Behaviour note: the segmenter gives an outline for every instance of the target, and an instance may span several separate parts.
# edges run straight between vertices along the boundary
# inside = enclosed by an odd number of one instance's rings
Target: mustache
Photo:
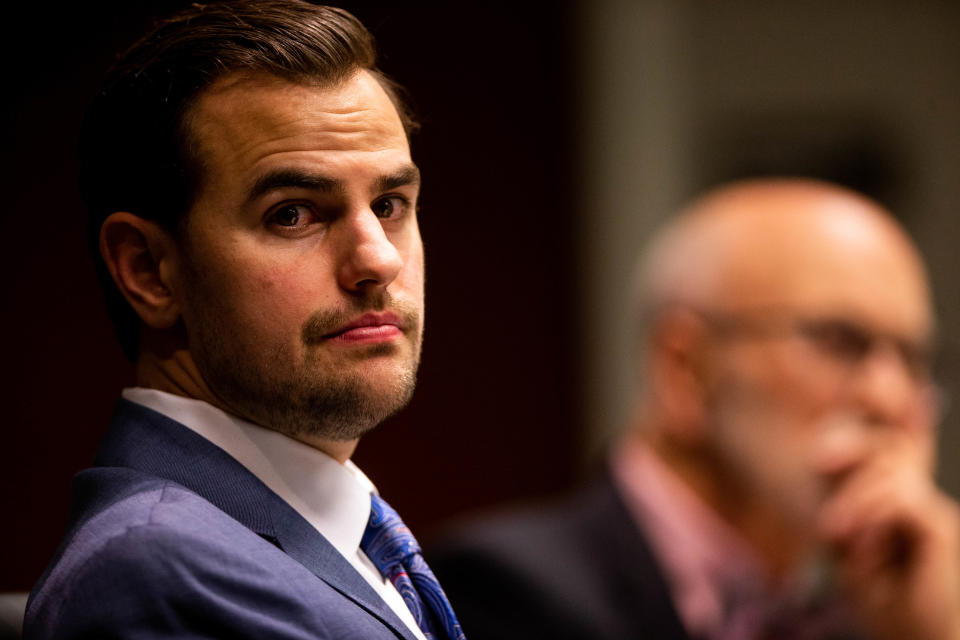
[[[362,298],[353,299],[345,308],[332,309],[319,311],[311,315],[303,325],[302,334],[302,341],[308,345],[321,343],[331,334],[336,332],[362,314],[368,312],[391,312],[401,319],[403,332],[417,331],[420,325],[420,312],[417,306],[410,301],[394,299],[389,293],[382,291]]]

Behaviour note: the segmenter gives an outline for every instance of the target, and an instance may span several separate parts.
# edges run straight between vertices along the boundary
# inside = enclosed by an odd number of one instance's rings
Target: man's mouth
[[[352,344],[367,344],[393,340],[403,335],[403,323],[399,316],[390,312],[378,312],[374,313],[366,313],[323,337],[328,340]]]

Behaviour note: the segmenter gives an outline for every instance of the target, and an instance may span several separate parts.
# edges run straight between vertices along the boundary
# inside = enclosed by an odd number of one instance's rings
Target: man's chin
[[[303,364],[294,375],[281,375],[281,367],[255,370],[221,363],[210,370],[218,375],[208,376],[217,395],[225,400],[231,412],[260,425],[301,440],[320,438],[336,441],[355,440],[404,407],[410,400],[415,384],[418,359],[410,353],[410,347],[402,344],[377,344],[350,351],[359,357],[330,357],[330,351],[322,350],[315,353],[316,358]]]
[[[370,357],[358,362],[345,363],[334,377],[315,381],[312,388],[303,389],[292,397],[286,413],[296,413],[300,416],[288,415],[284,421],[288,427],[308,434],[339,441],[357,439],[406,406],[412,397],[416,380],[416,362],[402,361],[395,354],[381,357]]]
[[[409,403],[413,393],[413,381],[400,385],[394,378],[392,387],[378,386],[362,388],[366,385],[360,385],[354,390],[341,390],[338,398],[332,399],[326,394],[308,404],[300,429],[307,434],[338,441],[354,440],[368,433],[382,422],[402,409]]]

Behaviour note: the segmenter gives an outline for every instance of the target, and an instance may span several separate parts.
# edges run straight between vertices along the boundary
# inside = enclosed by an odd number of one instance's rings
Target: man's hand
[[[840,587],[864,625],[880,640],[960,640],[960,507],[935,487],[926,457],[929,450],[914,434],[890,434],[894,441],[885,443],[881,451],[843,478],[823,507],[818,524],[822,534],[836,554]]]

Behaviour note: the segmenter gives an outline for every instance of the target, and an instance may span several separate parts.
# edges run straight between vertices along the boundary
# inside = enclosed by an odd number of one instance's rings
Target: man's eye
[[[408,206],[407,200],[399,196],[391,196],[379,199],[372,204],[371,208],[377,217],[382,218],[389,218],[396,217],[404,213]]]
[[[808,323],[804,328],[804,333],[821,349],[843,359],[857,361],[863,358],[869,351],[873,343],[873,337],[861,328],[842,322],[830,321]]]
[[[281,227],[296,227],[308,221],[311,213],[308,207],[304,205],[294,204],[290,204],[277,208],[270,216],[269,221]]]

